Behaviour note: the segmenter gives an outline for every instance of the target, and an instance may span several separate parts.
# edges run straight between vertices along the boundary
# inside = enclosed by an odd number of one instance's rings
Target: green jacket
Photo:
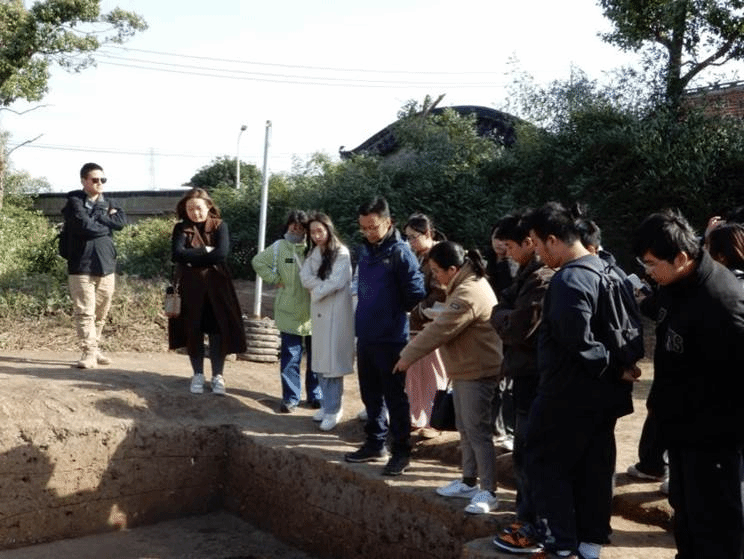
[[[311,335],[310,298],[309,291],[302,285],[299,274],[300,267],[304,259],[305,243],[292,244],[285,239],[280,239],[252,258],[252,265],[255,272],[268,284],[283,284],[277,291],[274,303],[274,320],[277,329],[281,332],[304,336]]]

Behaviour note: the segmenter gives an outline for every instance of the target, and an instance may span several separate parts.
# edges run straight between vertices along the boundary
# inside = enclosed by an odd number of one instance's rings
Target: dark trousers
[[[499,437],[514,435],[516,419],[515,407],[513,399],[513,382],[511,377],[505,377],[500,382],[495,392],[492,402],[492,412],[493,434]]]
[[[638,455],[639,457],[639,469],[644,473],[661,476],[665,474],[666,465],[664,459],[664,451],[666,450],[661,442],[658,424],[654,416],[649,413],[645,419],[639,443]]]
[[[513,378],[513,398],[515,414],[514,444],[512,458],[513,458],[514,472],[517,487],[516,500],[516,520],[534,525],[536,520],[535,515],[535,508],[526,468],[525,448],[529,409],[536,396],[539,378],[536,374],[528,376],[518,377]]]
[[[744,548],[744,522],[742,518],[742,459],[741,448],[733,444],[727,447],[696,447],[672,446],[668,449],[670,474],[669,487],[669,500],[674,510],[674,535],[678,551],[676,559],[741,559]]]
[[[576,550],[579,542],[602,544],[609,542],[612,493],[612,480],[614,472],[616,452],[614,433],[616,418],[603,411],[577,409],[563,402],[552,402],[538,394],[532,405],[528,419],[526,445],[526,458],[527,474],[531,484],[537,519],[537,527],[543,538],[546,550]]]
[[[410,410],[408,397],[405,391],[405,373],[393,373],[393,369],[405,344],[401,343],[366,343],[360,340],[357,344],[357,356],[360,393],[366,409],[368,417],[365,427],[367,446],[373,449],[380,449],[384,446],[388,433],[388,422],[385,416],[386,407],[389,415],[389,431],[392,438],[392,454],[410,454]]]

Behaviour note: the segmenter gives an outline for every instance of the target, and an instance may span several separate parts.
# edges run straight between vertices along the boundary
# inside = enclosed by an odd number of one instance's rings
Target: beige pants
[[[97,351],[104,323],[111,305],[115,284],[115,273],[104,276],[81,275],[68,275],[68,283],[73,304],[74,319],[78,336],[83,352],[93,352]]]

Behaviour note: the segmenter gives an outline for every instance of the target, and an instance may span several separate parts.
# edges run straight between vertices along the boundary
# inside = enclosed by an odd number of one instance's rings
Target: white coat
[[[313,371],[326,377],[339,377],[353,372],[354,349],[354,315],[351,290],[352,268],[349,250],[341,244],[330,273],[326,279],[322,280],[317,275],[321,262],[321,250],[316,246],[306,258],[300,270],[300,278],[303,285],[310,291],[312,330],[312,367]]]

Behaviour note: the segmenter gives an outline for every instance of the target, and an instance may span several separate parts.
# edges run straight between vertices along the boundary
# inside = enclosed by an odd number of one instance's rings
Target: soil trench
[[[299,557],[463,557],[499,557],[488,543],[499,528],[513,519],[514,492],[507,486],[499,487],[500,508],[496,513],[476,517],[463,514],[464,502],[442,499],[433,489],[459,476],[457,436],[449,433],[432,439],[417,439],[411,471],[393,480],[380,475],[382,464],[347,464],[342,456],[364,440],[362,425],[355,416],[362,407],[355,378],[347,378],[343,420],[333,432],[321,433],[311,418],[314,410],[300,407],[295,414],[277,414],[280,391],[278,365],[231,360],[226,366],[227,397],[189,394],[190,367],[186,356],[170,353],[114,353],[112,366],[86,371],[71,367],[79,354],[55,352],[4,352],[0,357],[0,377],[5,388],[0,397],[0,473],[0,548],[25,548],[0,552],[0,559],[28,557],[35,551],[46,553],[35,557],[72,556],[36,543],[118,530],[123,556],[100,551],[112,535],[83,538],[89,548],[75,551],[75,557],[263,557],[246,545],[244,554],[232,551],[217,555],[184,536],[181,550],[155,551],[164,545],[179,547],[178,540],[152,541],[152,551],[121,543],[124,536],[146,541],[161,522],[184,522],[210,541],[235,538],[230,533],[268,531],[283,542],[265,536],[266,544]],[[673,539],[661,525],[668,523],[670,509],[655,484],[640,484],[618,474],[613,544],[603,551],[603,558],[673,558]],[[618,422],[618,471],[635,462],[649,380],[647,376],[636,388],[636,413]],[[198,519],[210,526],[214,515],[228,515],[224,529],[199,532]],[[501,477],[508,478],[508,456],[501,458]],[[73,540],[45,544],[53,546],[72,545]]]

